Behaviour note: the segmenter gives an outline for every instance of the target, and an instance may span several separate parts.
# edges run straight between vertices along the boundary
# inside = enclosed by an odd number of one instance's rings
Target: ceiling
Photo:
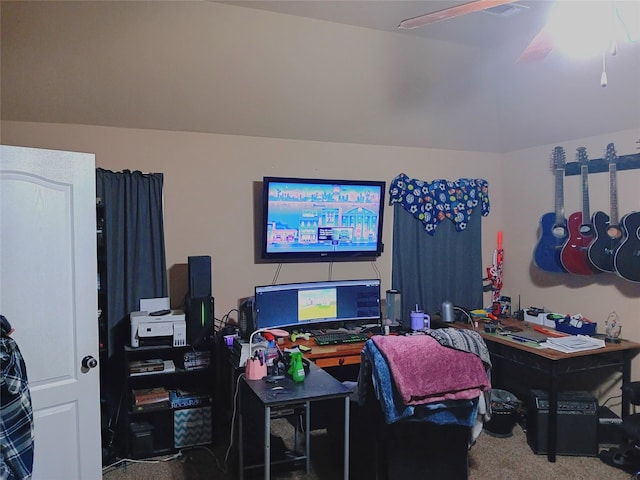
[[[599,87],[603,59],[569,60],[554,51],[542,61],[520,65],[514,61],[540,30],[553,1],[521,1],[513,16],[479,12],[411,30],[398,30],[399,21],[466,2],[450,1],[315,0],[112,2],[40,2],[4,0],[0,5],[2,17],[2,61],[1,106],[2,120],[78,124],[256,136],[308,140],[502,153],[640,127],[640,42],[620,46],[618,55],[607,59],[609,86]]]
[[[218,2],[242,7],[260,9],[268,11],[378,30],[393,33],[399,33],[416,37],[446,41],[461,44],[488,48],[501,46],[523,32],[530,33],[532,39],[544,24],[553,2],[536,0],[515,2],[513,6],[461,16],[454,19],[432,24],[428,26],[410,30],[400,30],[397,25],[403,20],[467,3],[472,0],[448,0],[444,1],[432,0],[371,0],[305,0],[301,1],[281,0],[242,0]],[[502,9],[505,13],[497,13]]]

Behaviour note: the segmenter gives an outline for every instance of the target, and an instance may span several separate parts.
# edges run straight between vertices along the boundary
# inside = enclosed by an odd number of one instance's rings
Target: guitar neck
[[[589,204],[588,181],[588,165],[581,165],[582,185],[582,214],[584,223],[589,222],[590,216]]]
[[[565,224],[564,215],[564,209],[563,200],[564,196],[563,189],[563,183],[564,169],[560,168],[556,168],[555,173],[555,209],[556,225]]]
[[[609,164],[610,186],[610,225],[618,225],[619,221],[618,216],[617,195],[616,168],[616,164],[612,162]]]

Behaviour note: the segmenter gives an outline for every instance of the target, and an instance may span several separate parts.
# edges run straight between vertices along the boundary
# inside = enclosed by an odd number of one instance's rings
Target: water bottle
[[[455,321],[453,308],[453,304],[449,301],[444,301],[442,304],[442,321],[450,323]]]

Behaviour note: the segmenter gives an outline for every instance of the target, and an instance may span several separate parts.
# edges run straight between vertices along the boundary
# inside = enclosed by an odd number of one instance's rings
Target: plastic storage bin
[[[569,322],[562,319],[555,319],[555,327],[557,331],[574,335],[586,335],[591,336],[595,334],[597,330],[597,322],[583,322],[581,327],[575,327],[569,324]]]

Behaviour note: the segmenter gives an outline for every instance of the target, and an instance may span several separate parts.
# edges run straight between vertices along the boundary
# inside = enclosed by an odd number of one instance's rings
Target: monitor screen
[[[332,324],[337,328],[341,322],[379,323],[380,317],[380,279],[368,279],[366,280],[350,280],[300,283],[260,286],[255,287],[255,302],[256,328],[297,327],[319,328],[320,324]]]
[[[382,236],[385,185],[384,181],[309,179],[274,177],[263,177],[263,191],[261,237],[261,255],[264,260],[294,261],[328,261],[344,259],[370,259],[380,255],[383,249]]]

